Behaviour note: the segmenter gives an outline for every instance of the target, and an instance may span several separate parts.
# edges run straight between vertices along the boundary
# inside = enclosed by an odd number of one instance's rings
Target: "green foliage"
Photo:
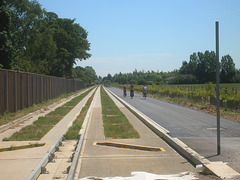
[[[173,78],[168,81],[169,84],[192,84],[196,83],[196,76],[194,76],[190,74],[181,74],[177,75],[177,76]]]
[[[88,66],[85,67],[85,68],[78,66],[76,66],[73,70],[73,77],[79,80],[81,80],[85,82],[86,83],[91,84],[96,82],[98,78],[95,71],[92,67]]]
[[[147,71],[149,72],[139,71],[135,70],[133,73],[129,73],[123,74],[120,72],[119,74],[115,74],[113,77],[109,74],[108,76],[103,78],[103,81],[107,80],[113,83],[124,84],[136,84],[141,85],[148,84],[146,85],[159,84],[163,84],[168,77],[170,77],[174,76],[178,74],[178,71],[174,70],[175,71],[164,73],[166,72],[161,72]]]
[[[185,74],[183,75],[190,74],[196,77],[195,81],[191,83],[200,83],[211,82],[215,82],[216,72],[216,56],[214,51],[208,52],[210,51],[205,51],[205,53],[197,52],[199,53],[194,53],[191,55],[190,56],[190,60],[188,64],[186,61],[183,61],[182,66],[179,71],[180,74]],[[190,83],[186,81],[186,82],[182,84]]]
[[[0,16],[1,20],[1,28],[5,26],[5,29],[0,29],[1,44],[0,48],[1,54],[5,53],[4,58],[1,58],[0,64],[2,64],[3,68],[10,68],[16,70],[31,72],[55,76],[72,78],[73,66],[79,60],[86,60],[92,55],[86,52],[90,50],[90,44],[87,39],[87,32],[79,24],[75,23],[75,20],[58,18],[57,14],[43,10],[37,0],[32,1],[26,0],[11,0],[7,1],[3,0],[1,4]]]
[[[8,8],[5,0],[1,0],[0,3],[0,55],[1,53],[0,62],[0,68],[4,68],[9,69],[10,67],[11,59],[12,45],[10,39],[10,23],[11,21],[10,12],[9,8]]]
[[[230,55],[225,55],[227,56],[222,57],[221,62],[221,72],[220,76],[221,82],[225,83],[228,82],[232,82],[236,72],[235,68],[235,64],[234,64],[233,60]]]
[[[216,76],[216,57],[215,52],[211,51],[212,52],[206,51],[204,52],[206,53],[197,52],[199,53],[194,53],[190,55],[190,59],[189,64],[187,61],[183,61],[180,69],[179,72],[181,75],[185,75],[190,74],[196,77],[196,78],[195,82],[190,82],[193,83],[200,83],[215,82]],[[235,77],[237,73],[238,70],[235,69],[235,65],[230,55],[227,55],[222,57],[220,65],[220,79],[222,83],[239,82],[240,82],[240,80],[239,79]],[[177,79],[174,83],[178,84],[183,82],[181,80],[180,83]],[[183,84],[190,83],[186,80]]]

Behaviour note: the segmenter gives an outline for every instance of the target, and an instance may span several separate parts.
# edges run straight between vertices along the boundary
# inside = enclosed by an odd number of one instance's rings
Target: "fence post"
[[[39,78],[39,92],[40,96],[39,103],[42,103],[42,75],[40,75]]]
[[[46,77],[45,81],[46,79],[46,99],[47,101],[49,96],[48,87],[48,77]]]
[[[46,97],[45,92],[45,76],[43,76],[43,102],[45,99],[45,95]]]
[[[4,93],[5,95],[4,94],[5,100],[5,110],[8,111],[9,111],[8,95],[8,71],[5,71],[4,74],[4,81],[5,79],[4,86]]]
[[[20,97],[21,101],[21,109],[24,109],[24,96],[23,83],[23,73],[21,73],[20,76],[20,89],[21,99]]]
[[[31,106],[30,105],[30,93],[29,80],[29,74],[27,74],[27,107]]]
[[[50,77],[48,77],[47,80],[47,89],[48,97],[48,101],[50,98]]]
[[[35,101],[37,105],[38,103],[38,99],[39,95],[38,90],[38,75],[35,75],[35,79],[36,83],[35,81],[36,85],[36,101]]]
[[[17,81],[16,72],[14,72],[14,112],[17,112]]]
[[[32,106],[34,103],[34,75],[33,74],[31,75],[32,79]]]

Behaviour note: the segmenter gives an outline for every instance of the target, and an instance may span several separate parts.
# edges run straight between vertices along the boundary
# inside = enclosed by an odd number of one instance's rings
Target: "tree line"
[[[77,61],[87,60],[92,55],[88,52],[90,49],[90,44],[87,38],[88,34],[85,29],[75,22],[75,19],[59,18],[57,14],[53,12],[49,12],[42,8],[38,1],[34,0],[33,1],[25,0],[1,0],[0,5],[0,68],[16,70],[61,77],[72,78],[88,79],[88,81],[94,82],[97,78],[95,71],[88,67],[80,69],[82,70],[93,73],[93,74],[87,77],[77,76],[78,74],[79,68],[73,68]],[[89,77],[93,77],[90,81]]]
[[[174,70],[170,72],[164,72],[146,71],[148,72],[134,70],[133,73],[128,73],[122,74],[121,72],[116,74],[112,77],[110,73],[105,78],[100,79],[107,84],[113,82],[111,83],[128,84],[137,84],[141,85],[146,84],[150,85],[155,83],[156,85],[168,83],[169,84],[199,84],[211,82],[216,82],[216,55],[214,51],[205,51],[204,53],[200,52],[191,54],[189,61],[183,61],[181,66],[179,70]],[[221,58],[220,65],[220,79],[221,83],[240,83],[240,69],[236,69],[233,60],[230,55],[226,55]]]

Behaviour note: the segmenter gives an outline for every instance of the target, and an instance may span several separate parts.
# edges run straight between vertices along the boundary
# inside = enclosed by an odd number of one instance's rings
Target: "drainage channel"
[[[94,142],[94,144],[92,145],[99,146],[105,146],[119,148],[129,149],[134,150],[149,151],[160,151],[165,152],[165,150],[163,148],[157,147],[144,146],[129,144],[120,143],[110,142]]]

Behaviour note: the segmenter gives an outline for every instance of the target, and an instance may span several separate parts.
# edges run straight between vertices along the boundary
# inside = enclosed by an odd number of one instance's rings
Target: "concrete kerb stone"
[[[189,160],[190,161],[197,167],[203,167],[203,172],[210,174],[213,174],[223,179],[231,179],[240,178],[240,174],[222,162],[217,164],[213,162],[210,161],[204,157],[200,155],[195,151],[189,147],[187,145],[177,138],[172,138],[170,132],[156,123],[151,119],[145,115],[144,115],[135,108],[120,98],[115,94],[108,89],[107,90],[116,98],[129,110],[145,124],[154,132],[162,138],[170,145]],[[225,169],[227,169],[224,175],[223,172],[222,174],[221,168],[216,168],[216,166],[220,166]]]
[[[207,172],[205,173],[210,173],[210,174],[212,173],[216,175],[222,179],[223,179],[239,180],[240,178],[240,174],[227,165],[221,161],[217,161],[219,162],[212,162],[203,164],[204,167]]]

